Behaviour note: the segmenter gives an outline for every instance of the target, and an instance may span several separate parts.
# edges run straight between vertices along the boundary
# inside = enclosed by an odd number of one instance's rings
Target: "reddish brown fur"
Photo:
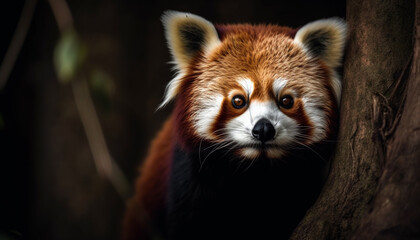
[[[216,28],[223,43],[208,56],[201,53],[194,58],[181,81],[176,99],[174,113],[152,144],[149,155],[141,168],[141,175],[136,184],[136,194],[130,202],[125,221],[125,239],[140,239],[148,234],[148,221],[155,218],[160,214],[164,204],[172,151],[175,141],[182,148],[188,149],[197,146],[200,140],[192,125],[192,117],[194,113],[200,110],[200,105],[194,100],[202,98],[199,91],[203,89],[210,93],[214,92],[223,94],[224,98],[222,108],[212,128],[213,132],[219,129],[228,121],[241,114],[244,110],[231,108],[231,99],[226,97],[231,90],[243,91],[236,79],[243,77],[253,81],[255,90],[251,100],[265,100],[278,97],[271,91],[274,79],[283,78],[290,80],[282,92],[292,89],[298,91],[298,95],[303,95],[309,92],[318,94],[323,97],[328,124],[335,129],[337,117],[337,105],[331,85],[331,71],[319,61],[308,57],[300,48],[293,44],[293,40],[296,30],[290,28],[268,25],[220,25]],[[310,126],[311,122],[303,110],[301,98],[295,99],[295,105],[291,110],[281,109],[285,114],[296,119],[302,126]],[[308,129],[306,134],[310,135],[312,131]],[[327,136],[334,135],[330,131]]]
[[[126,212],[123,235],[123,239],[147,239],[146,237],[153,233],[153,228],[152,224],[157,220],[156,217],[162,214],[165,198],[170,168],[170,160],[172,155],[172,151],[174,143],[173,136],[173,118],[171,117],[165,124],[163,128],[154,141],[152,142],[149,154],[142,166],[140,170],[141,176],[136,183],[136,194],[128,203],[128,209]]]
[[[221,25],[216,25],[216,28],[219,35],[219,38],[223,41],[224,38],[228,35],[234,34],[242,32],[254,32],[259,34],[263,34],[269,32],[274,33],[281,34],[291,37],[289,38],[294,38],[295,35],[297,31],[298,30],[287,27],[274,25],[262,25],[240,24],[233,24],[227,25],[219,24]]]
[[[326,139],[335,139],[336,137],[339,119],[339,116],[338,103],[335,96],[334,95],[334,91],[331,84],[331,72],[329,68],[323,63],[319,60],[320,68],[320,73],[325,81],[323,81],[323,85],[324,87],[327,91],[325,95],[328,96],[324,105],[323,106],[323,110],[326,114],[327,125],[330,126],[327,130]]]
[[[222,105],[221,111],[219,113],[212,127],[212,132],[215,133],[213,132],[219,133],[219,131],[216,131],[223,128],[225,123],[237,116],[242,114],[246,109],[246,107],[245,107],[241,109],[236,109],[232,106],[231,101],[229,98],[224,98]],[[215,137],[219,139],[218,134],[215,134]]]

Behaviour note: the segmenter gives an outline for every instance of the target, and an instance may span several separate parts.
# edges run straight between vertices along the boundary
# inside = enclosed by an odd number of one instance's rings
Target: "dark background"
[[[12,72],[4,89],[0,91],[0,237],[7,234],[24,239],[118,239],[125,202],[119,196],[108,180],[98,174],[94,165],[84,130],[76,109],[70,84],[59,84],[53,65],[53,50],[60,36],[55,20],[47,1],[38,1],[28,34]],[[222,0],[209,2],[187,1],[151,1],[146,3],[141,1],[95,0],[90,1],[74,0],[68,2],[76,29],[87,44],[88,54],[87,64],[90,69],[97,69],[106,74],[111,81],[111,91],[105,97],[93,94],[94,99],[110,152],[131,183],[134,183],[139,163],[146,156],[148,144],[170,112],[171,106],[157,112],[155,110],[162,98],[165,86],[173,74],[168,63],[170,58],[165,41],[160,18],[163,11],[169,9],[194,13],[216,23],[271,23],[299,27],[312,20],[334,16],[345,17],[345,1],[274,1],[254,0],[244,1]],[[0,55],[1,61],[9,45],[23,6],[24,0],[2,2],[0,6]]]

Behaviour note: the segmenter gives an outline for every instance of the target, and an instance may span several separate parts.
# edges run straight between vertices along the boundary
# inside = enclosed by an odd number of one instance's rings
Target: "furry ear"
[[[342,59],[346,39],[347,29],[346,23],[342,20],[337,18],[333,18],[329,19],[325,19],[312,22],[307,24],[298,30],[295,36],[294,41],[302,45],[304,49],[310,53],[313,56],[317,57],[325,62],[329,67],[333,68],[338,67],[341,63],[341,57]]]
[[[178,70],[177,76],[169,82],[166,88],[163,102],[159,105],[158,110],[174,99],[178,93],[181,80],[186,69],[196,55],[200,53],[207,54],[221,43],[216,30],[213,24],[201,17],[193,14],[174,11],[166,11],[162,16],[162,20],[165,30],[166,38],[172,55],[176,70]]]
[[[166,11],[161,18],[165,29],[167,41],[175,63],[178,70],[185,69],[191,62],[194,56],[200,52],[206,54],[221,42],[220,41],[217,32],[213,24],[201,17],[193,14],[174,11]]]

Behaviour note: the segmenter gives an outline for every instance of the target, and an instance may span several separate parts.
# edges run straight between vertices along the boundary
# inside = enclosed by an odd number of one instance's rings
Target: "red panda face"
[[[202,141],[218,143],[243,158],[253,159],[261,156],[273,159],[280,158],[296,147],[309,146],[329,138],[334,131],[337,112],[337,103],[340,96],[340,83],[335,70],[341,57],[344,38],[343,30],[330,27],[335,24],[339,27],[340,22],[322,22],[299,30],[293,38],[293,30],[276,26],[253,26],[249,25],[223,26],[218,27],[219,33],[212,24],[197,16],[171,12],[164,17],[169,43],[179,72],[177,77],[168,85],[165,103],[175,97],[180,138],[185,140],[187,145],[194,145]],[[334,45],[336,35],[342,38],[341,43],[332,50],[324,46],[328,43]],[[307,31],[315,31],[312,35]],[[319,37],[322,42],[316,42]]]

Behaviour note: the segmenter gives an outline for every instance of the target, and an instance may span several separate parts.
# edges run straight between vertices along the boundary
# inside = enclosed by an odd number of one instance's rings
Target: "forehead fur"
[[[239,33],[244,32],[251,34],[259,34],[263,35],[268,34],[281,34],[285,36],[287,36],[291,38],[294,38],[297,32],[297,30],[289,27],[274,25],[267,25],[259,24],[261,25],[241,24],[226,24],[224,25],[220,24],[215,26],[218,33],[220,39],[222,40],[227,36]]]
[[[220,92],[225,92],[233,88],[238,87],[236,79],[241,78],[249,79],[254,82],[254,86],[257,94],[272,92],[272,86],[275,79],[288,79],[288,87],[292,87],[299,90],[303,93],[310,90],[312,92],[325,92],[326,81],[328,81],[329,70],[323,66],[321,62],[305,53],[301,47],[293,41],[293,30],[284,27],[259,25],[255,26],[249,25],[225,25],[217,30],[223,29],[223,39],[220,45],[204,58],[195,62],[194,71],[197,77],[196,82],[198,88],[211,89]]]

